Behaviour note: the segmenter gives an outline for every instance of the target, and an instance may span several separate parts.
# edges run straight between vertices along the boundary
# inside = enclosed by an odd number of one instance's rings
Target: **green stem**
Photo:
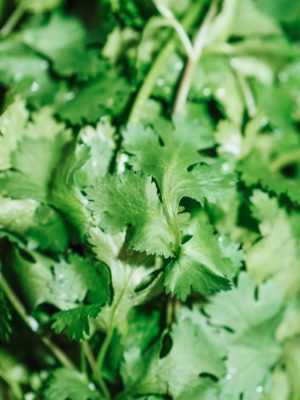
[[[195,71],[206,44],[207,36],[208,31],[212,21],[216,14],[217,8],[218,0],[213,0],[207,13],[200,27],[196,36],[193,48],[193,52],[188,58],[186,65],[179,87],[175,101],[174,106],[174,114],[178,113],[182,113],[185,107]]]
[[[93,375],[94,378],[106,399],[110,399],[110,394],[102,377],[96,361],[94,357],[93,353],[87,341],[82,343],[82,348],[88,362],[92,371]]]
[[[174,34],[170,40],[161,51],[158,55],[154,62],[139,91],[136,97],[129,116],[128,123],[136,124],[140,119],[141,115],[145,108],[147,101],[151,94],[154,86],[162,70],[171,54],[174,52],[176,44],[178,39],[177,34]],[[196,1],[193,5],[188,12],[182,23],[182,27],[186,30],[189,30],[196,20],[201,9],[202,5],[200,1]]]
[[[23,394],[20,385],[16,382],[10,379],[4,374],[1,373],[1,370],[0,373],[0,379],[6,383],[9,387],[15,399],[22,400],[23,398]]]
[[[0,31],[0,36],[4,37],[8,35],[15,27],[18,23],[26,11],[23,5],[23,3],[20,3],[16,8],[9,18]]]
[[[250,118],[254,118],[257,113],[257,108],[255,99],[249,83],[240,73],[236,72],[236,78],[243,96],[245,104],[248,114]]]
[[[13,307],[20,317],[29,328],[32,332],[36,333],[36,330],[38,326],[38,322],[35,319],[28,315],[25,308],[3,276],[2,274],[0,277],[0,287],[12,305]],[[69,368],[75,369],[76,368],[72,361],[53,343],[48,338],[44,337],[40,337],[41,341],[64,367]]]
[[[99,353],[97,359],[96,363],[98,371],[99,371],[101,382],[101,387],[105,396],[105,398],[109,400],[111,397],[104,380],[102,377],[102,372],[104,361],[112,339],[114,330],[113,321],[113,315],[110,320],[106,336],[103,342]]]
[[[287,166],[294,163],[300,163],[300,149],[296,148],[291,150],[287,153],[282,154],[275,159],[271,164],[271,170],[275,172],[276,171],[278,171],[286,166]]]

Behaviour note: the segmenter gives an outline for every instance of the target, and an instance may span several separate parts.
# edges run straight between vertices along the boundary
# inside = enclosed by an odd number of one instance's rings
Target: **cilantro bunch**
[[[297,1],[245,0],[89,0],[0,0],[0,82],[1,92],[0,129],[0,400],[300,400],[300,135],[300,54],[299,49],[300,7]]]

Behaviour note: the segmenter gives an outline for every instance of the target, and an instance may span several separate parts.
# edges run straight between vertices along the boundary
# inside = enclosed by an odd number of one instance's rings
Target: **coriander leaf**
[[[87,189],[88,197],[90,201],[90,207],[96,215],[100,215],[100,224],[105,231],[112,233],[116,233],[125,229],[128,225],[132,226],[130,241],[132,248],[139,251],[144,251],[148,254],[160,254],[168,257],[172,255],[171,245],[173,238],[158,197],[157,190],[155,184],[150,177],[146,177],[140,174],[131,172],[128,172],[120,176],[107,176],[101,180],[95,188]]]
[[[165,283],[167,291],[173,295],[184,301],[191,291],[191,290],[206,295],[222,290],[229,290],[231,286],[228,278],[232,277],[233,273],[226,263],[217,239],[209,225],[204,223],[199,223],[196,228],[193,237],[182,246],[180,255],[178,260],[171,261],[167,267],[165,275]]]
[[[71,142],[64,149],[63,154],[52,178],[51,186],[49,196],[49,202],[55,207],[59,209],[74,228],[74,232],[80,237],[83,237],[86,232],[87,226],[90,224],[91,218],[86,206],[87,202],[81,191],[82,188],[76,178],[77,174],[85,163],[89,160],[90,154],[89,146],[77,146],[76,142]]]
[[[70,132],[64,129],[64,125],[56,122],[52,116],[52,111],[48,108],[32,115],[32,121],[29,121],[29,113],[25,110],[25,105],[21,100],[17,100],[2,114],[2,130],[4,136],[0,138],[8,145],[4,155],[5,169],[0,174],[0,192],[5,196],[20,199],[28,198],[40,201],[47,201],[47,199],[53,172],[59,161],[63,147],[68,140]],[[18,112],[20,112],[20,121],[19,119]]]
[[[39,305],[45,303],[51,304],[61,309],[67,309],[74,306],[74,300],[77,297],[75,291],[70,289],[71,293],[65,293],[59,292],[63,285],[54,281],[53,275],[51,269],[55,262],[49,258],[36,252],[27,252],[24,254],[17,250],[15,250],[10,258],[10,266],[20,287],[21,292],[26,296],[26,302],[32,310]],[[79,294],[82,296],[82,290]]]
[[[154,177],[161,191],[163,200],[168,206],[173,214],[177,213],[180,200],[184,197],[190,197],[201,202],[203,201],[202,189],[192,172],[187,169],[200,161],[200,157],[197,150],[201,150],[212,146],[212,139],[196,120],[194,125],[187,125],[184,120],[177,118],[174,129],[168,126],[163,127],[159,132],[160,136],[150,127],[145,128],[141,125],[135,126],[129,126],[127,130],[123,133],[124,139],[124,147],[132,156],[129,161],[136,170],[140,170]],[[160,138],[163,142],[163,145],[160,144]]]
[[[249,37],[253,36],[262,35],[266,36],[271,35],[277,35],[281,33],[280,28],[272,18],[262,12],[258,9],[257,4],[259,7],[259,1],[255,3],[251,2],[247,0],[243,0],[237,3],[237,8],[231,30],[233,35],[238,36],[245,36]]]
[[[226,56],[217,54],[208,55],[202,59],[201,63],[199,63],[193,78],[193,83],[190,94],[190,98],[194,100],[202,100],[207,98],[213,96],[229,119],[238,125],[240,125],[243,117],[244,104],[240,89],[236,83],[236,78],[230,64],[230,61]]]
[[[53,316],[54,321],[52,325],[52,329],[58,334],[66,329],[70,340],[80,340],[84,339],[87,334],[88,336],[90,332],[89,319],[95,319],[99,314],[102,308],[102,304],[95,304],[91,305],[83,305],[69,310],[57,312]]]
[[[285,342],[283,348],[283,358],[286,368],[288,378],[288,382],[290,390],[290,395],[292,399],[296,399],[299,394],[300,386],[298,377],[300,369],[300,362],[299,364],[300,356],[299,352],[300,346],[300,336],[298,335],[290,339]]]
[[[0,198],[0,223],[4,229],[12,233],[19,235],[29,242],[32,247],[39,247],[42,249],[48,249],[59,252],[65,249],[68,243],[68,238],[65,226],[57,213],[51,208],[45,205],[41,205],[33,200],[16,200],[5,198]]]
[[[74,370],[62,368],[53,371],[47,390],[45,390],[44,395],[45,400],[93,400],[100,399],[100,396],[96,392],[94,385],[91,385],[86,376]]]
[[[95,184],[99,175],[104,176],[108,171],[116,145],[115,140],[115,129],[111,124],[107,117],[102,117],[95,127],[89,126],[84,126],[79,133],[78,142],[90,149],[90,157],[76,173],[76,181],[79,181],[82,187],[90,186]]]
[[[64,0],[17,0],[18,3],[25,9],[31,12],[36,13],[42,13],[51,10],[59,5]]]
[[[297,215],[289,216],[284,209],[280,208],[276,199],[270,198],[267,194],[257,190],[251,198],[253,215],[258,219],[260,223],[259,227],[261,234],[261,238],[250,246],[246,254],[246,258],[249,272],[254,278],[260,282],[268,277],[274,277],[280,289],[284,292],[286,296],[290,296],[299,292],[299,282],[300,278],[299,267],[299,252],[297,227],[299,223],[299,219]]]
[[[295,20],[300,20],[300,6],[298,2],[294,0],[290,1],[290,8],[286,9],[284,0],[279,0],[275,3],[269,0],[260,0],[256,2],[256,6],[264,12],[269,15],[281,21],[289,22]]]
[[[227,293],[220,293],[211,298],[211,303],[206,308],[207,313],[211,316],[211,320],[214,325],[226,327],[233,329],[236,334],[240,334],[255,326],[262,324],[276,316],[280,310],[283,300],[283,296],[278,290],[273,292],[274,287],[274,282],[270,281],[264,284],[259,287],[258,300],[254,298],[255,284],[245,272],[239,274],[238,287]],[[223,303],[223,307],[219,306]]]
[[[279,172],[275,172],[270,169],[266,163],[262,160],[260,155],[258,151],[253,151],[250,155],[241,161],[239,168],[242,173],[242,180],[249,186],[256,184],[260,184],[266,189],[274,192],[279,195],[282,194],[286,194],[290,199],[296,203],[300,204],[300,196],[299,185],[296,179],[295,180],[283,177]]]
[[[4,229],[22,235],[26,233],[30,228],[35,214],[39,206],[39,203],[33,200],[16,200],[5,198],[0,198],[0,223]]]
[[[29,48],[23,45],[20,39],[15,37],[0,42],[0,82],[7,88],[12,88],[14,93],[17,93],[28,100],[33,104],[39,106],[52,103],[56,92],[61,85],[61,83],[52,81],[49,72],[49,63],[44,59],[40,57],[33,51]]]
[[[27,122],[29,114],[25,107],[25,103],[21,98],[17,98],[12,104],[10,104],[0,117],[0,170],[5,170],[11,167],[11,153],[16,149],[18,141],[22,136]]]
[[[276,336],[282,343],[285,339],[289,339],[295,336],[300,334],[300,297],[297,298],[290,301],[285,312],[282,320],[276,332]]]
[[[11,157],[12,169],[0,175],[0,183],[1,191],[4,195],[19,199],[30,198],[39,201],[47,201],[48,193],[53,172],[55,168],[58,164],[65,141],[63,135],[58,135],[53,140],[25,138],[20,142]]]
[[[0,342],[8,342],[12,331],[11,322],[12,317],[11,314],[10,310],[8,307],[7,301],[4,294],[2,290],[0,288]]]
[[[64,293],[65,297],[74,304],[82,301],[86,298],[89,302],[94,303],[105,304],[108,300],[110,296],[109,281],[109,273],[105,265],[98,263],[87,257],[83,258],[75,254],[71,254],[66,262],[63,260],[59,263],[55,263],[53,266],[53,280],[48,284],[55,290]]]
[[[111,69],[94,80],[89,81],[89,83],[73,93],[69,100],[59,105],[57,112],[59,116],[75,125],[79,125],[84,122],[93,123],[97,121],[101,117],[105,115],[109,112],[113,117],[120,115],[124,109],[127,103],[131,89],[127,81],[114,70]]]
[[[103,68],[103,61],[101,61],[96,50],[90,50],[85,48],[87,40],[87,34],[79,19],[72,17],[67,17],[60,14],[53,14],[51,18],[46,26],[32,27],[25,30],[24,35],[24,42],[32,48],[50,59],[54,64],[54,68],[60,75],[67,76],[76,75],[81,79],[85,79],[93,77],[99,74]]]
[[[200,189],[204,201],[204,199],[211,203],[215,203],[221,200],[225,197],[231,193],[236,183],[236,178],[233,173],[224,171],[222,164],[218,163],[213,163],[211,164],[201,164],[196,166],[193,170],[193,174]]]
[[[132,308],[145,302],[158,294],[161,290],[161,280],[160,266],[154,263],[153,258],[145,257],[145,255],[140,253],[126,254],[122,254],[125,236],[119,233],[115,235],[107,234],[102,231],[98,228],[90,228],[88,240],[97,259],[109,266],[114,296],[112,302],[104,307],[99,317],[102,326],[107,327],[107,321],[113,318],[113,324],[120,330],[124,324],[129,313]]]
[[[217,294],[205,308],[206,313],[210,316],[210,320],[213,325],[228,328],[233,331],[232,339],[228,342],[227,374],[222,383],[222,398],[240,399],[242,394],[246,400],[257,400],[256,388],[266,384],[269,372],[277,360],[280,354],[279,344],[275,337],[275,331],[280,321],[282,308],[283,298],[282,294],[278,291],[274,282],[270,281],[260,286],[255,299],[255,285],[246,273],[240,273],[238,283],[238,287],[229,292]]]
[[[51,204],[60,210],[75,229],[80,238],[86,233],[87,228],[91,221],[91,216],[86,207],[86,199],[81,192],[87,187],[95,184],[99,176],[103,176],[108,170],[115,146],[114,137],[114,129],[107,118],[102,118],[98,123],[96,127],[86,126],[82,128],[76,140],[64,149],[64,154],[53,178],[50,196],[50,200]]]
[[[108,271],[104,265],[99,263],[94,263],[90,258],[84,258],[74,255],[70,255],[68,260],[55,261],[50,258],[33,251],[29,252],[25,255],[15,250],[11,258],[12,268],[22,292],[26,294],[27,301],[31,309],[35,308],[39,305],[44,303],[51,304],[62,310],[72,309],[85,300],[90,303],[98,303],[104,305],[109,299],[110,295]]]
[[[85,41],[86,37],[86,33],[78,18],[72,17],[67,17],[60,14],[52,14],[50,19],[47,25],[29,29],[24,32],[24,39],[27,44],[56,62],[61,57],[65,57],[64,52],[75,50],[77,45],[80,47]]]
[[[135,382],[132,382],[132,390],[134,394],[139,394],[151,392],[157,394],[170,394],[176,398],[181,395],[189,389],[198,385],[200,386],[203,381],[199,376],[202,373],[210,374],[217,377],[221,377],[224,372],[224,364],[213,343],[210,336],[196,326],[190,320],[187,319],[183,320],[179,320],[178,323],[173,325],[171,336],[173,345],[169,353],[165,357],[160,358],[159,353],[160,349],[156,346],[152,354],[148,355],[149,361],[146,354],[144,369],[140,367],[139,374]],[[125,363],[128,361],[125,356]]]

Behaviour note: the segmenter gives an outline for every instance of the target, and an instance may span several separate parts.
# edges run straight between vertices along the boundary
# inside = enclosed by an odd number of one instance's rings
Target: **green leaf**
[[[284,194],[288,196],[294,203],[300,204],[300,194],[298,181],[294,179],[287,178],[282,175],[278,172],[272,171],[268,165],[262,160],[259,151],[252,151],[250,155],[241,161],[239,168],[242,173],[242,180],[249,186],[260,184],[264,188],[270,191],[272,191],[278,195]]]
[[[52,175],[60,159],[62,150],[69,138],[70,132],[65,130],[65,125],[56,122],[50,109],[43,109],[38,113],[32,114],[32,121],[29,121],[29,115],[23,102],[17,99],[1,116],[0,128],[3,133],[2,141],[5,146],[3,171],[0,175],[0,192],[6,197],[10,197],[20,199],[30,198],[39,201],[46,201],[47,199]]]
[[[193,78],[193,83],[190,94],[190,98],[194,100],[202,100],[213,96],[220,105],[227,117],[238,125],[240,125],[243,117],[244,104],[240,89],[239,88],[236,83],[236,79],[228,59],[223,55],[206,55],[199,64]]]
[[[240,273],[238,283],[238,287],[227,293],[220,293],[211,299],[211,303],[205,309],[206,313],[210,316],[210,320],[213,325],[228,328],[233,332],[232,337],[227,346],[228,355],[226,363],[227,369],[227,374],[222,382],[222,399],[240,399],[241,394],[247,400],[256,400],[259,392],[267,385],[269,372],[280,356],[280,349],[279,344],[275,337],[275,331],[280,322],[283,299],[274,282],[270,281],[259,286],[255,296],[255,285],[246,273]]]
[[[94,385],[89,382],[86,376],[74,370],[61,368],[54,371],[51,378],[47,389],[45,390],[44,395],[45,400],[93,400],[100,399],[100,397],[97,393]]]
[[[90,148],[84,145],[80,146],[73,142],[64,148],[64,151],[59,163],[53,176],[51,188],[49,195],[49,200],[52,205],[60,210],[74,229],[74,231],[79,237],[83,237],[86,233],[87,227],[90,223],[91,217],[86,206],[86,200],[81,191],[82,188],[76,178],[82,168],[90,158]]]
[[[64,76],[76,75],[81,79],[85,79],[93,77],[99,74],[103,68],[103,63],[100,59],[96,50],[89,50],[85,48],[87,40],[87,34],[79,19],[72,17],[67,17],[60,14],[53,14],[47,25],[45,26],[32,27],[25,30],[24,35],[24,42],[32,48],[47,57],[53,62],[55,71]]]
[[[286,367],[290,390],[291,391],[290,398],[296,400],[299,394],[300,386],[298,377],[300,369],[300,356],[299,352],[300,346],[300,336],[298,335],[286,341],[283,348],[283,357]]]
[[[231,269],[227,264],[223,255],[217,238],[213,233],[212,227],[204,223],[198,223],[192,238],[183,245],[178,260],[171,261],[167,267],[165,275],[165,283],[167,291],[173,295],[184,301],[192,290],[201,294],[208,295],[214,292],[222,290],[229,290],[231,286],[229,280],[236,272],[235,268]]]
[[[55,93],[61,85],[59,83],[52,80],[49,73],[49,63],[29,48],[23,45],[23,44],[19,38],[12,37],[0,42],[0,81],[5,87],[12,88],[14,93],[18,93],[23,97],[29,100],[36,105],[43,105],[53,103]]]
[[[136,378],[133,382],[126,382],[129,388],[131,383],[133,394],[141,394],[151,392],[157,394],[169,394],[176,398],[178,398],[190,389],[205,383],[202,377],[198,378],[200,374],[209,374],[220,378],[224,372],[224,364],[211,337],[213,329],[206,326],[203,320],[203,329],[195,325],[188,319],[178,320],[178,323],[173,325],[171,334],[172,342],[172,347],[169,353],[165,356],[161,358],[159,355],[160,349],[156,346],[151,353],[144,356],[144,360],[140,360],[139,376],[130,376],[130,371],[127,379]],[[129,354],[125,356],[125,363],[130,363]],[[127,368],[133,367],[128,364]]]
[[[81,340],[90,334],[89,319],[95,319],[99,314],[103,305],[101,304],[95,304],[91,305],[84,305],[65,311],[61,311],[53,315],[54,321],[52,325],[52,329],[58,334],[62,332],[66,329],[68,336],[70,340]]]
[[[153,257],[147,257],[143,254],[137,253],[132,253],[124,251],[124,243],[125,235],[120,233],[115,235],[106,234],[98,228],[90,228],[88,240],[97,259],[109,266],[114,296],[112,302],[104,308],[99,316],[101,323],[105,326],[108,319],[113,318],[113,323],[119,330],[123,329],[126,320],[132,308],[145,302],[155,296],[161,291],[162,277],[160,271],[160,266],[155,263]],[[114,313],[117,307],[118,312]]]
[[[89,258],[82,258],[76,255],[70,255],[68,261],[63,260],[57,262],[36,252],[28,252],[24,254],[15,250],[14,254],[11,260],[12,264],[12,268],[16,275],[16,279],[21,289],[22,293],[26,294],[27,301],[31,309],[35,308],[39,305],[44,303],[51,304],[62,310],[72,309],[85,300],[91,303],[98,303],[103,305],[108,301],[110,296],[109,277],[107,269],[103,264],[95,263]]]
[[[11,104],[10,104],[0,117],[0,130],[1,134],[0,139],[0,170],[5,170],[11,167],[11,153],[16,149],[18,141],[22,137],[26,124],[28,120],[29,114],[26,108],[25,103],[22,99],[18,98]]]
[[[65,226],[57,213],[52,209],[45,205],[41,205],[33,200],[16,200],[4,198],[0,198],[0,223],[4,229],[12,233],[19,235],[30,243],[32,247],[39,247],[42,249],[48,249],[59,252],[67,248],[68,241],[68,237]]]
[[[115,140],[115,129],[111,124],[108,118],[104,116],[98,123],[95,128],[91,126],[84,126],[79,133],[78,142],[90,149],[89,159],[87,160],[76,174],[76,180],[83,187],[91,186],[95,184],[99,175],[103,176],[108,172],[116,145]]]
[[[280,289],[284,292],[286,296],[292,296],[299,292],[299,284],[300,278],[299,267],[299,251],[297,227],[299,223],[299,215],[289,216],[284,209],[280,208],[276,199],[270,198],[267,194],[257,190],[251,198],[253,215],[260,221],[259,227],[261,235],[260,240],[254,242],[247,252],[246,257],[249,272],[259,283],[268,277],[274,277]]]
[[[106,231],[112,233],[116,233],[125,229],[128,225],[132,225],[130,244],[135,250],[144,251],[149,254],[158,254],[166,256],[172,255],[171,249],[172,235],[164,214],[157,192],[157,188],[151,178],[132,172],[128,172],[120,176],[106,176],[103,180],[99,181],[97,187],[86,190],[90,201],[90,207],[100,218],[100,225]]]
[[[62,135],[58,135],[54,140],[25,138],[19,142],[17,149],[12,154],[12,169],[0,175],[0,185],[2,194],[8,196],[19,199],[26,198],[34,199],[38,201],[46,201],[48,196],[52,175],[60,159],[62,149],[65,143],[64,139]]]
[[[258,0],[256,3],[257,7],[268,14],[277,19],[281,21],[289,22],[300,19],[300,7],[299,3],[295,0],[291,0],[287,9],[284,0],[279,0],[275,3],[270,0]]]
[[[35,13],[42,13],[51,10],[55,8],[60,4],[61,4],[63,0],[17,0],[17,1],[22,7],[28,11]]]
[[[177,214],[180,200],[184,197],[189,197],[198,201],[202,202],[204,198],[203,193],[204,188],[199,185],[193,171],[188,171],[188,168],[201,161],[201,159],[197,151],[211,147],[213,143],[212,139],[205,128],[202,128],[197,119],[187,124],[184,119],[176,118],[174,129],[167,125],[161,127],[158,135],[154,130],[149,127],[144,128],[142,125],[130,126],[123,134],[125,140],[124,144],[125,150],[132,155],[129,161],[136,170],[140,170],[149,175],[153,176],[159,187],[164,201],[172,214]],[[161,139],[164,145],[159,144]]]
[[[131,89],[127,81],[111,68],[96,79],[91,81],[81,88],[72,92],[69,100],[60,105],[57,110],[59,116],[75,125],[81,125],[83,122],[94,123],[109,112],[113,116],[119,116],[123,111],[127,103]]]

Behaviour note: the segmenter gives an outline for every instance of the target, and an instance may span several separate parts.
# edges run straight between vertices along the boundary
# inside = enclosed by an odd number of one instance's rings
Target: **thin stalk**
[[[36,333],[36,330],[38,326],[38,322],[35,319],[28,315],[25,308],[3,276],[2,274],[0,277],[0,286],[3,291],[13,307],[20,317],[29,328],[32,332]],[[43,343],[56,358],[64,367],[69,368],[75,369],[76,368],[72,361],[68,357],[49,339],[45,337],[39,337]]]
[[[178,113],[182,113],[185,107],[188,96],[192,82],[193,76],[206,44],[207,36],[211,23],[217,12],[217,8],[218,0],[213,0],[207,13],[199,29],[195,39],[192,54],[188,58],[186,65],[179,87],[175,101],[174,108],[174,114]]]
[[[87,372],[87,361],[85,352],[83,346],[83,345],[81,342],[80,349],[80,371],[84,373],[85,375]]]
[[[111,314],[109,319],[108,326],[105,339],[104,340],[98,354],[96,362],[98,370],[104,385],[107,391],[107,399],[110,399],[111,397],[104,380],[103,379],[101,374],[102,372],[104,361],[112,339],[113,338],[115,314],[126,290],[127,281],[122,291],[112,306]],[[129,278],[127,279],[130,279],[130,275]]]
[[[82,348],[88,362],[92,371],[94,378],[102,392],[105,397],[105,398],[109,400],[111,398],[110,394],[102,377],[96,361],[94,357],[93,353],[87,341],[82,343]]]
[[[160,52],[156,58],[142,85],[139,90],[134,102],[129,116],[128,123],[136,124],[140,119],[141,115],[145,108],[147,101],[151,94],[154,86],[162,70],[171,54],[174,52],[177,40],[177,36],[175,33]],[[194,23],[198,17],[199,12],[202,6],[200,1],[196,1],[190,9],[184,19],[183,18],[182,26],[185,30],[189,30]]]
[[[169,197],[164,195],[165,191],[164,189],[162,198],[163,208],[166,216],[167,222],[174,234],[175,246],[175,255],[178,256],[181,244],[181,237],[176,217],[170,204],[169,203],[168,198]],[[165,187],[165,185],[162,186]]]
[[[192,44],[186,31],[180,22],[176,19],[174,15],[164,4],[159,1],[155,1],[156,6],[158,10],[165,19],[165,25],[170,26],[175,30],[187,54],[188,55],[192,55],[191,54],[193,50]]]
[[[24,14],[26,10],[23,4],[24,3],[20,3],[15,9],[14,11],[1,29],[0,32],[0,36],[3,37],[7,36],[15,27],[18,23]]]
[[[15,399],[22,400],[23,398],[23,394],[20,385],[16,382],[14,380],[10,379],[4,374],[0,372],[0,379],[2,379],[9,387]]]
[[[270,166],[271,170],[275,172],[280,170],[286,166],[290,165],[294,163],[300,163],[300,149],[296,148],[291,150],[287,153],[282,154],[275,159],[271,164]]]
[[[105,395],[106,399],[110,400],[111,397],[104,380],[102,377],[102,371],[105,358],[113,336],[114,329],[112,321],[111,321],[104,340],[97,358],[96,364],[99,371],[100,376],[102,384],[102,388]]]
[[[236,76],[236,77],[242,93],[247,111],[250,118],[254,118],[257,113],[257,108],[255,99],[252,91],[247,80],[239,73],[237,71]]]

